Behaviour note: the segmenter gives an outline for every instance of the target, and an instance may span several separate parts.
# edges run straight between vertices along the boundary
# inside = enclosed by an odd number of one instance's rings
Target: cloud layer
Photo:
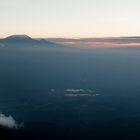
[[[82,89],[68,89],[64,90],[66,92],[65,96],[71,97],[84,96],[98,96],[100,95],[95,93],[97,92],[95,90],[87,89],[88,90]]]
[[[76,46],[83,47],[98,48],[105,48],[120,47],[140,47],[140,37],[111,37],[109,38],[88,38],[72,39],[59,38],[57,39],[50,39],[51,41],[55,41],[62,44],[70,46]]]
[[[81,89],[67,89],[64,91],[71,93],[69,92],[73,93],[86,92],[91,93],[95,93],[97,91],[93,90],[87,89],[89,90]]]
[[[0,126],[2,126],[8,128],[15,128],[16,129],[22,125],[19,125],[11,115],[7,116],[1,113],[0,114]]]
[[[67,89],[64,91],[69,92],[75,93],[80,92],[85,92],[85,90],[81,89]]]
[[[91,97],[99,96],[99,94],[74,94],[70,93],[72,94],[68,93],[70,94],[65,94],[65,96],[71,97],[84,96],[93,96]]]
[[[98,94],[96,90],[90,89],[82,89],[68,88],[69,89],[65,89],[61,92],[64,92],[64,96],[71,97],[76,97],[83,96],[81,97],[88,96],[92,96],[93,97],[101,95],[99,94]],[[55,89],[50,89],[50,94],[53,93],[57,92],[57,90]]]

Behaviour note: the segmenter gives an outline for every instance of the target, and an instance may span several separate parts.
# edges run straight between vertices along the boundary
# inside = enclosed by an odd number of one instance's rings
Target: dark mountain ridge
[[[3,39],[0,39],[0,45],[1,47],[10,46],[41,46],[48,47],[46,46],[50,47],[63,46],[61,45],[60,45],[51,41],[50,41],[43,39],[34,39],[26,35],[12,35],[10,36],[9,36]]]

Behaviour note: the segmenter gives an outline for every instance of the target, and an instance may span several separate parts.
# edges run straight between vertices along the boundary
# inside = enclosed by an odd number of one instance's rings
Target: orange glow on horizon
[[[59,34],[49,34],[45,33],[47,34],[43,33],[35,34],[29,32],[29,33],[27,32],[23,33],[25,32],[17,33],[19,32],[15,33],[17,32],[13,33],[4,33],[0,35],[0,38],[5,38],[12,35],[18,35],[25,34],[33,38],[67,38],[65,39],[70,38],[74,39],[87,38],[114,38],[125,37],[136,36],[140,36],[140,35],[119,35],[121,36],[117,35],[97,35],[97,34],[95,35],[91,34],[93,35],[81,34],[82,35],[78,34],[73,35],[75,34],[64,34],[66,35],[62,34],[58,35]]]
[[[65,42],[67,43],[62,42],[63,45],[74,46],[78,47],[79,45],[79,47],[90,48],[113,48],[128,47],[140,47],[140,43],[120,43],[106,42]]]

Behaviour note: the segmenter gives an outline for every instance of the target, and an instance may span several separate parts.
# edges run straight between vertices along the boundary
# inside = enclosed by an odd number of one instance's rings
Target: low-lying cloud
[[[64,95],[70,97],[85,96],[89,96],[92,97],[99,96],[99,94],[74,94],[70,93],[72,94],[69,93]]]
[[[97,91],[93,90],[87,89],[89,90],[81,89],[66,89],[65,92],[74,93],[84,92],[93,93]]]
[[[109,37],[107,38],[88,38],[72,39],[67,39],[63,38],[59,39],[52,39],[52,41],[57,41],[55,42],[60,43],[64,45],[73,46],[79,47],[94,48],[111,48],[118,47],[116,48],[121,47],[140,47],[140,37]]]
[[[85,90],[81,89],[67,89],[64,91],[69,92],[75,93],[80,92],[85,92]]]
[[[97,94],[95,90],[87,89],[66,89],[65,92],[66,92],[65,96],[71,97],[84,96],[99,96],[99,94]]]
[[[8,128],[12,128],[10,129],[15,128],[16,129],[22,126],[24,125],[22,124],[18,124],[16,121],[11,115],[7,116],[5,114],[1,113],[0,114],[0,126]]]
[[[65,89],[61,92],[64,92],[64,96],[71,97],[77,97],[82,96],[80,97],[88,96],[94,97],[97,96],[101,95],[99,93],[98,95],[98,91],[91,89],[82,89],[68,88],[69,89]],[[58,91],[56,89],[52,89],[50,90],[51,92],[49,93],[54,93]]]

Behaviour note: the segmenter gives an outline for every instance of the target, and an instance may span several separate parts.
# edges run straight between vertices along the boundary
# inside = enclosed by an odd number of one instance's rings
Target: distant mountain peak
[[[36,39],[29,37],[31,36],[26,35],[22,34],[24,35],[12,35],[7,37],[3,39],[0,39],[0,47],[7,46],[25,46],[23,47],[28,46],[44,46],[53,47],[60,46],[58,47],[62,46],[61,47],[63,46],[54,42],[48,41],[50,40],[42,39]]]
[[[27,35],[23,35],[25,34],[21,35],[13,35],[9,36],[6,38],[4,39],[11,39],[9,40],[14,39],[22,40],[26,39],[31,40],[32,38]]]

